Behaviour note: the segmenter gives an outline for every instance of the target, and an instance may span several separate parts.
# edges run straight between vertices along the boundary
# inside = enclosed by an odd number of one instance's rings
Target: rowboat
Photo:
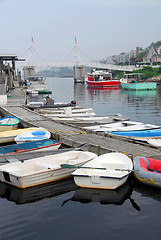
[[[121,79],[120,80],[119,85],[120,83],[120,88],[128,90],[138,90],[136,91],[145,90],[155,90],[156,88],[156,82],[143,82],[141,79],[141,73],[134,73],[130,74],[124,74],[124,77]]]
[[[34,130],[30,130],[23,133],[15,137],[15,142],[20,143],[35,141],[41,140],[48,139],[51,137],[51,133],[47,130],[39,128],[39,129]]]
[[[56,149],[52,150],[48,148],[49,149],[45,149],[44,147],[44,149],[22,152],[16,151],[18,152],[7,154],[0,154],[0,165],[4,165],[4,164],[16,162],[23,162],[27,160],[43,157],[55,154],[58,154],[66,152],[76,150],[72,148],[68,148]],[[41,141],[43,141],[42,139]]]
[[[87,129],[96,132],[105,132],[116,131],[125,131],[136,130],[153,129],[160,128],[160,126],[149,124],[145,124],[141,122],[127,121],[123,121],[121,122],[117,122],[109,124],[105,124],[94,126],[84,127],[84,129]]]
[[[134,175],[136,178],[136,179],[145,184],[157,187],[161,187],[161,161],[159,160],[146,157],[140,156],[136,156],[138,157],[135,157],[133,161],[134,161]]]
[[[124,154],[120,153],[108,153],[100,156],[86,163],[72,173],[72,176],[74,176],[74,180],[76,184],[77,185],[81,187],[87,188],[108,189],[115,189],[124,184],[126,181],[133,168],[133,164],[130,158]]]
[[[0,132],[5,131],[17,129],[19,124],[19,119],[15,117],[12,116],[8,116],[8,117],[1,118],[0,121]]]
[[[143,130],[129,131],[120,131],[105,133],[111,136],[117,136],[125,138],[135,139],[136,140],[147,141],[152,138],[161,138],[161,128],[156,129]]]
[[[71,176],[71,173],[73,169],[69,168],[70,169],[65,169],[61,168],[60,164],[67,164],[76,165],[78,166],[96,157],[97,155],[93,153],[89,152],[74,151],[70,151],[64,153],[51,155],[49,156],[29,160],[22,163],[21,162],[9,163],[2,166],[0,166],[0,180],[7,183],[15,186],[19,188],[26,188],[58,180],[66,178]]]
[[[112,74],[106,71],[101,71],[103,70],[96,71],[94,70],[90,73],[88,73],[88,78],[87,76],[86,82],[89,87],[106,87],[115,86],[119,86],[119,80],[113,80],[112,78]]]
[[[0,154],[8,154],[24,152],[33,151],[51,150],[55,150],[59,148],[61,146],[61,142],[59,141],[54,140],[50,139],[43,139],[45,140],[33,141],[27,142],[16,144],[9,145],[0,147]]]
[[[0,132],[0,143],[4,143],[13,142],[16,140],[14,140],[16,136],[27,131],[32,130],[38,130],[41,128],[22,128],[24,129],[19,129],[6,131]]]

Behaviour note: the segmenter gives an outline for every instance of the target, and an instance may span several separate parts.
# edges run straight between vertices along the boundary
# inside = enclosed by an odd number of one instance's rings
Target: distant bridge
[[[82,67],[87,67],[103,69],[111,70],[126,71],[132,72],[132,71],[136,69],[136,67],[135,66],[127,65],[129,66],[124,66],[109,64],[104,64],[97,62],[86,63],[84,62],[80,62],[76,64],[74,63],[48,63],[44,64],[40,63],[32,64],[33,63],[26,64],[22,64],[18,66],[25,67],[32,67],[30,66],[37,68],[54,68],[67,67],[71,67],[69,68],[84,66]]]
[[[74,54],[74,63],[66,63],[68,62],[60,63],[44,63],[46,64],[38,63],[33,63],[32,59],[33,51],[33,46],[30,47],[30,53],[27,61],[24,63],[19,64],[17,67],[26,69],[23,71],[27,73],[27,75],[31,75],[31,72],[34,72],[34,69],[37,68],[44,68],[42,69],[51,68],[55,68],[68,67],[73,68],[74,81],[80,80],[83,81],[85,80],[85,68],[88,67],[98,69],[114,70],[126,72],[133,72],[131,71],[135,70],[135,66],[127,65],[129,66],[124,66],[109,64],[105,64],[97,62],[81,62],[78,60],[78,56],[77,41],[75,41]]]

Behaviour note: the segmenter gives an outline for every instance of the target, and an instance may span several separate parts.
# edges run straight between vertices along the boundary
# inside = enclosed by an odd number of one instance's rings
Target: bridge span
[[[39,63],[35,63],[23,64],[19,65],[21,68],[26,67],[32,67],[30,66],[37,68],[44,68],[42,69],[49,68],[53,68],[68,67],[73,68],[78,66],[79,68],[80,66],[87,67],[103,69],[111,70],[126,71],[132,72],[133,71],[137,68],[136,67],[132,65],[125,66],[110,64],[105,64],[97,62],[80,62],[76,64],[74,63],[44,63],[46,64]]]

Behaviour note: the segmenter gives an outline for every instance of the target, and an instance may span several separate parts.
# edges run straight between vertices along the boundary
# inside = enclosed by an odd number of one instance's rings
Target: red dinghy
[[[134,176],[140,181],[145,184],[146,184],[157,187],[161,187],[161,160],[154,159],[140,156],[134,158]]]
[[[112,74],[106,71],[101,71],[103,70],[98,71],[94,71],[94,70],[90,73],[88,73],[88,76],[86,80],[87,85],[91,87],[110,87],[115,86],[113,87],[119,86],[119,80],[113,80],[112,78]]]

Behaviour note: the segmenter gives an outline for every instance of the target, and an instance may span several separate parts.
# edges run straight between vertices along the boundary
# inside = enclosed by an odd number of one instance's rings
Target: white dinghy
[[[15,142],[17,143],[21,143],[35,141],[41,140],[48,139],[51,137],[51,133],[47,130],[42,128],[40,128],[36,130],[30,130],[23,133],[15,137]]]
[[[65,169],[60,166],[62,164],[67,164],[79,166],[97,157],[97,155],[93,153],[84,151],[68,151],[68,152],[37,158],[29,160],[22,162],[9,163],[4,165],[0,167],[0,181],[10,184],[19,188],[25,188],[34,186],[50,182],[55,181],[69,177],[70,177],[73,170],[72,168]]]
[[[72,174],[74,177],[75,184],[81,187],[87,188],[108,189],[115,189],[124,184],[126,181],[133,168],[133,164],[130,158],[124,154],[120,153],[107,153],[96,158],[83,165],[83,166],[73,172]]]

